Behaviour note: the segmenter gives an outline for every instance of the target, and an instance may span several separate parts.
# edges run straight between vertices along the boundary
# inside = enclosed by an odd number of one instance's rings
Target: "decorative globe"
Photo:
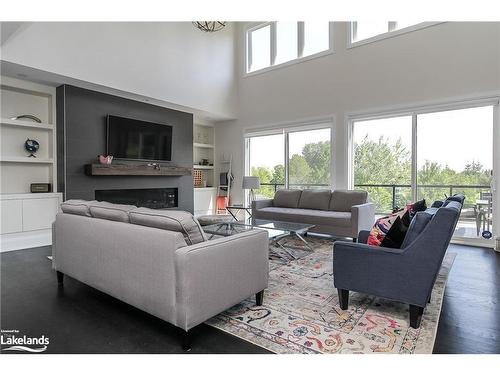
[[[36,157],[34,154],[37,152],[40,146],[38,142],[38,141],[31,139],[27,139],[25,142],[24,147],[26,151],[30,153],[29,157]]]

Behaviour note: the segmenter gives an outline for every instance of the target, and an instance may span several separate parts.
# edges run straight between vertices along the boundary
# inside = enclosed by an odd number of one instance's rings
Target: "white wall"
[[[374,108],[410,105],[414,103],[436,102],[452,98],[479,95],[483,93],[500,92],[500,23],[445,23],[350,49],[346,48],[348,23],[334,23],[334,50],[333,54],[255,75],[244,77],[244,25],[239,25],[238,36],[239,59],[238,64],[238,120],[218,124],[216,128],[218,153],[232,154],[236,178],[233,201],[242,202],[241,180],[244,170],[244,158],[243,137],[244,129],[263,127],[278,123],[294,122],[303,119],[332,116],[336,119],[334,127],[335,187],[344,188],[348,186],[347,156],[347,129],[345,114],[355,111],[368,111]]]
[[[37,22],[26,25],[7,39],[2,45],[2,60],[76,79],[208,112],[219,118],[234,118],[235,99],[234,60],[234,29],[231,24],[218,33],[205,33],[195,28],[190,22],[129,23],[51,23]],[[9,25],[1,25],[3,29]]]

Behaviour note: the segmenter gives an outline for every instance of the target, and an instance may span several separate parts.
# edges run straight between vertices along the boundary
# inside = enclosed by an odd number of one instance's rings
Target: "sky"
[[[434,161],[458,171],[463,170],[466,164],[473,160],[478,161],[487,169],[492,169],[493,154],[493,142],[492,138],[493,126],[493,106],[466,109],[440,112],[418,115],[417,121],[418,165],[422,165],[427,160]],[[358,142],[368,134],[369,139],[377,141],[381,135],[389,139],[392,144],[400,137],[409,150],[411,149],[411,116],[355,122],[354,133],[354,140]],[[263,166],[271,168],[278,164],[282,164],[284,157],[284,146],[283,135],[272,135],[274,136],[255,137],[251,139],[250,149],[252,166]],[[328,140],[330,136],[330,129],[290,133],[290,148],[291,154],[301,154],[302,149],[305,144]]]

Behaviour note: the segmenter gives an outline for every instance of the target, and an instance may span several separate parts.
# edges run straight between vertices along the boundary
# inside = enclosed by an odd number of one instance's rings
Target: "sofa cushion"
[[[137,207],[133,205],[129,205],[115,204],[107,202],[101,201],[103,202],[93,202],[90,206],[90,212],[92,217],[108,220],[123,222],[129,222],[129,212]]]
[[[296,208],[298,207],[299,202],[302,190],[287,189],[283,189],[276,192],[274,197],[273,204],[275,207]]]
[[[314,225],[320,225],[340,227],[351,227],[351,212],[343,212],[325,211],[310,209],[289,208],[273,207],[267,207],[259,210],[259,219],[294,222],[297,223],[302,223]]]
[[[299,201],[298,208],[312,209],[321,210],[328,210],[330,201],[331,194],[331,190],[320,190],[306,189],[308,190],[303,190]]]
[[[422,212],[417,212],[413,218],[407,231],[406,236],[400,248],[404,248],[412,243],[423,231],[434,215],[437,210],[429,209]]]
[[[329,208],[330,211],[350,212],[353,205],[358,205],[363,204],[367,202],[368,193],[366,191],[358,190],[334,190],[332,193]]]
[[[190,212],[175,210],[157,210],[146,208],[137,208],[130,212],[130,222],[134,224],[158,228],[182,233],[188,245],[191,245],[208,240],[198,221],[197,221]]]
[[[97,203],[97,201],[89,201],[74,199],[72,200],[67,200],[61,204],[61,209],[64,213],[90,217],[91,215],[89,207],[90,204]]]

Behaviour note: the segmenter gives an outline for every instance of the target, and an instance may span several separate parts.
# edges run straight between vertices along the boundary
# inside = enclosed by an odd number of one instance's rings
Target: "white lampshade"
[[[245,189],[260,189],[260,182],[259,177],[249,176],[244,176],[243,179],[242,188]]]

